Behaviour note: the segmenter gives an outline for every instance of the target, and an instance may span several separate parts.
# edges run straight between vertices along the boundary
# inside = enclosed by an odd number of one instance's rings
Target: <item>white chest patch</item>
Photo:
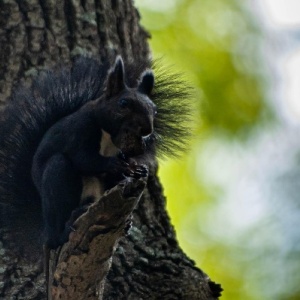
[[[104,188],[101,182],[98,178],[94,177],[83,177],[82,179],[83,187],[81,197],[81,201],[84,202],[86,198],[91,198],[94,200],[92,201],[97,201],[100,199],[104,192]]]
[[[82,178],[83,188],[81,197],[81,201],[84,202],[86,198],[87,199],[93,199],[93,201],[96,201],[100,199],[104,192],[104,188],[100,178],[94,177],[84,177]],[[100,143],[100,147],[99,154],[106,157],[116,156],[120,151],[113,143],[111,139],[111,136],[106,131],[102,130],[102,135]]]
[[[111,135],[105,131],[103,129],[102,131],[102,135],[100,143],[100,152],[99,150],[100,155],[107,157],[114,156],[116,156],[120,151],[113,143],[111,139]]]

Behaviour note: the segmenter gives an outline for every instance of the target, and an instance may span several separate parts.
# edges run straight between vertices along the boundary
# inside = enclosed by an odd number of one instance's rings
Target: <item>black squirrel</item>
[[[122,58],[118,56],[113,64],[106,62],[101,63],[95,59],[86,57],[78,57],[70,67],[62,67],[44,72],[34,80],[29,88],[22,87],[15,92],[1,115],[0,128],[0,228],[8,228],[14,232],[16,246],[25,239],[26,248],[29,244],[36,245],[36,241],[45,242],[49,248],[55,248],[67,240],[70,229],[69,219],[72,211],[77,209],[82,201],[95,196],[95,190],[90,191],[89,186],[95,177],[103,184],[96,193],[101,194],[100,188],[109,189],[125,176],[147,176],[147,161],[157,153],[162,155],[176,155],[176,151],[185,148],[185,141],[189,133],[186,123],[189,116],[189,98],[188,87],[175,75],[170,75],[160,70],[154,80],[153,66],[150,61],[129,63],[124,65]]]

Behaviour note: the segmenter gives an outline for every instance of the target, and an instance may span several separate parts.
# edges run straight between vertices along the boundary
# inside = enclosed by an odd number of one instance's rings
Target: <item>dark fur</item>
[[[55,247],[66,240],[66,236],[62,234],[66,222],[70,217],[70,212],[78,207],[82,188],[82,176],[97,176],[108,174],[105,187],[109,188],[117,182],[128,169],[128,163],[120,156],[105,157],[98,154],[102,128],[111,135],[113,143],[128,157],[155,155],[156,151],[160,155],[176,155],[177,151],[183,149],[185,139],[188,135],[186,124],[189,112],[187,87],[174,75],[168,75],[161,71],[156,75],[154,89],[152,71],[144,71],[151,68],[151,62],[126,64],[125,69],[124,86],[120,86],[121,81],[113,77],[122,74],[116,69],[123,67],[118,59],[112,69],[109,63],[101,63],[91,58],[79,57],[71,68],[61,68],[45,72],[35,79],[30,88],[21,88],[14,95],[1,116],[0,133],[0,206],[1,228],[7,227],[15,232],[16,244],[18,237],[30,244],[31,240],[35,242],[41,235],[41,230],[45,225],[47,240],[50,247]],[[125,103],[120,104],[121,99],[129,99],[131,104]],[[144,169],[137,169],[142,173]]]

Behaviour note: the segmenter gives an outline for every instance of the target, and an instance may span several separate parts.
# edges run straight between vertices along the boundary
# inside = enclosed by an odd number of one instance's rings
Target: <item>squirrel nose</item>
[[[141,130],[141,136],[143,137],[147,137],[151,135],[153,131],[151,127],[151,129],[149,128],[150,129],[145,129]]]
[[[142,137],[147,137],[152,134],[153,130],[153,125],[151,120],[148,121],[150,122],[145,122],[145,123],[139,126],[139,132]]]

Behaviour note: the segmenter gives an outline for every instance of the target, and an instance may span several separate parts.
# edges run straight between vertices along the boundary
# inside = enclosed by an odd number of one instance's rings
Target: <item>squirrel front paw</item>
[[[148,168],[145,164],[137,164],[137,162],[133,159],[129,159],[122,153],[121,152],[118,156],[111,158],[111,165],[108,172],[110,178],[114,178],[115,181],[119,181],[123,178],[124,180],[124,177],[129,177],[137,179],[147,177],[149,173]]]
[[[134,165],[134,167],[131,167],[129,176],[137,179],[144,177],[147,177],[149,172],[148,173],[148,169],[146,165]]]
[[[118,156],[110,158],[110,162],[109,166],[108,173],[113,174],[123,174],[127,173],[130,167],[129,163],[125,157],[121,152]]]

